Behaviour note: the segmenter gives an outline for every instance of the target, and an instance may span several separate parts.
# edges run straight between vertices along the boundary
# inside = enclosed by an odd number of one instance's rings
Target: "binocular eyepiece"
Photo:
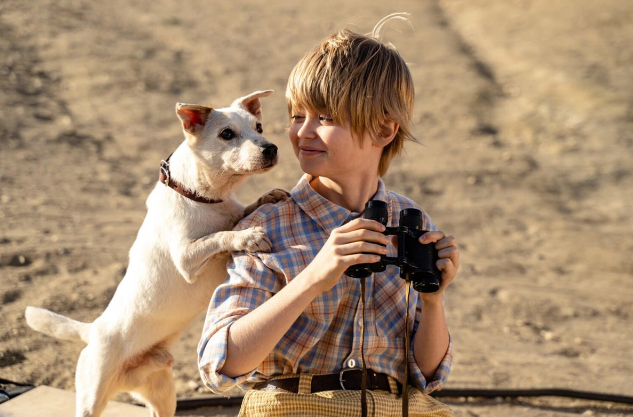
[[[441,274],[436,265],[438,254],[434,244],[423,244],[419,242],[419,237],[428,232],[423,229],[422,211],[408,207],[400,212],[399,226],[386,228],[383,235],[396,235],[398,242],[398,250],[397,257],[390,257],[381,255],[381,260],[375,263],[367,264],[358,264],[348,268],[344,274],[354,278],[365,278],[376,272],[384,272],[388,264],[400,267],[400,277],[411,281],[414,289],[419,292],[426,293],[436,292],[440,287]],[[363,217],[377,221],[387,227],[389,213],[387,203],[379,200],[371,200],[366,203]]]

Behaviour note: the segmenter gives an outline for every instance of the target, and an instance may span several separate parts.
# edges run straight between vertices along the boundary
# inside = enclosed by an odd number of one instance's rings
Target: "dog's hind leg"
[[[153,373],[162,370],[171,369],[174,361],[173,357],[167,348],[163,346],[157,345],[147,351],[136,356],[124,362],[121,373],[119,375],[120,384],[123,390],[133,392],[147,383],[147,378]]]
[[[176,411],[176,407],[177,403],[175,390],[171,367],[152,373],[147,377],[145,385],[136,389],[134,393],[136,397],[140,397],[146,404],[150,410],[152,417],[173,417]]]
[[[119,371],[120,361],[117,349],[106,348],[104,344],[99,345],[93,342],[88,344],[81,352],[78,363],[76,373],[76,417],[96,417],[100,416],[106,406],[108,401],[118,392],[119,388],[114,382],[116,373]]]

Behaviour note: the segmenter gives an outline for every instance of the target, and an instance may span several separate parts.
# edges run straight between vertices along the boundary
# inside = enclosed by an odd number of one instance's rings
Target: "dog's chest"
[[[215,232],[232,230],[243,215],[243,207],[235,201],[231,200],[218,204],[193,203],[183,200],[181,196],[168,189],[157,187],[150,195],[147,202],[148,211],[143,227],[151,230],[155,233],[170,235],[174,238],[179,235],[186,239],[197,239]]]
[[[207,235],[215,232],[232,230],[241,218],[242,216],[241,209],[237,209],[233,211],[217,210],[213,207],[205,207],[198,212],[197,214],[186,220],[186,222],[194,234]]]

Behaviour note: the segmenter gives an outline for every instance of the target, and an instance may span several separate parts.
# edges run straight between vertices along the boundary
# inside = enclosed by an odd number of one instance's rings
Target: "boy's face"
[[[343,125],[334,123],[331,117],[325,113],[306,111],[299,109],[292,112],[292,120],[289,129],[289,135],[295,154],[299,161],[301,168],[304,172],[313,176],[325,177],[335,181],[346,182],[356,176],[366,179],[377,175],[381,155],[382,147],[375,146],[367,133],[362,139],[363,145],[361,149],[358,140],[353,138],[349,122]]]

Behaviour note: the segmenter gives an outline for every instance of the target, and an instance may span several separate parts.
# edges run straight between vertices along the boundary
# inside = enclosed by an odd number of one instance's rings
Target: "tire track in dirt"
[[[458,51],[469,60],[475,72],[486,84],[478,90],[471,109],[477,121],[477,126],[470,132],[475,135],[496,135],[499,129],[494,124],[494,114],[495,108],[498,104],[498,99],[504,96],[503,87],[498,81],[494,71],[490,64],[484,61],[476,52],[473,46],[468,43],[460,31],[455,28],[443,9],[440,4],[440,0],[432,0],[431,12],[435,15],[435,19],[440,26],[445,28],[456,41],[458,46]]]

